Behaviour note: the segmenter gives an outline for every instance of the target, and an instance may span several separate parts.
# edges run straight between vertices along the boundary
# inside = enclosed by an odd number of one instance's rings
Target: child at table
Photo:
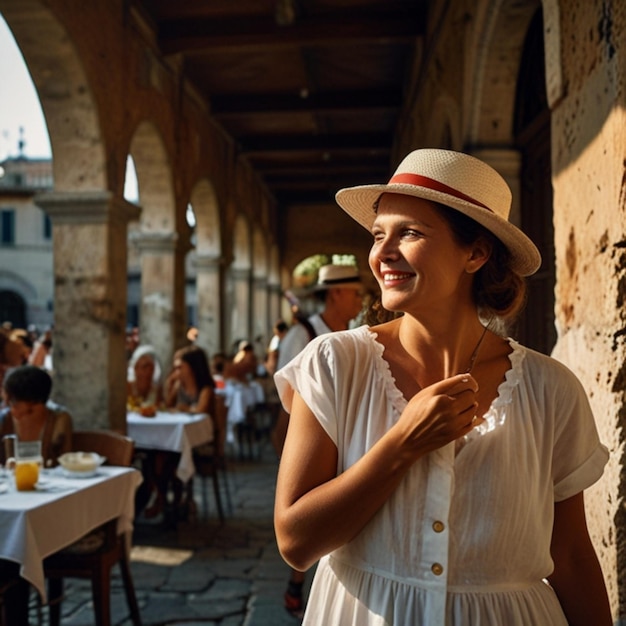
[[[38,440],[42,442],[42,455],[46,466],[56,465],[58,457],[71,449],[72,423],[70,415],[58,405],[48,405],[52,384],[51,376],[44,370],[32,365],[23,365],[9,370],[3,380],[2,393],[7,407],[0,411],[0,438],[9,435],[17,435],[18,439],[25,441]],[[11,626],[28,626],[29,583],[19,575],[20,564],[0,559],[0,591],[3,595],[4,610],[7,624]],[[0,448],[0,460],[3,465],[6,462],[4,444]]]
[[[38,367],[30,365],[24,365],[9,370],[3,381],[3,395],[7,406],[0,411],[0,438],[9,435],[16,435],[20,441],[42,441],[42,456],[46,467],[56,466],[58,457],[71,450],[72,434],[72,418],[64,408],[49,402],[49,398],[52,387],[52,379],[46,371]],[[6,462],[4,446],[0,446],[0,460],[3,464]]]

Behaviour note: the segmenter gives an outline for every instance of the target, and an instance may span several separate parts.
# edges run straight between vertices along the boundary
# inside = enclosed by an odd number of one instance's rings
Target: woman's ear
[[[469,250],[469,255],[466,262],[466,272],[471,274],[476,272],[487,262],[491,255],[492,249],[491,243],[484,237],[479,237],[471,246]]]

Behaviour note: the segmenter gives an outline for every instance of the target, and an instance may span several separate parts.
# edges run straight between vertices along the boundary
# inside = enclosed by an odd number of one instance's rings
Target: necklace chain
[[[479,349],[485,337],[491,323],[491,319],[484,328],[476,346],[471,354],[468,366],[464,373],[469,374],[472,370],[475,364],[478,354]]]

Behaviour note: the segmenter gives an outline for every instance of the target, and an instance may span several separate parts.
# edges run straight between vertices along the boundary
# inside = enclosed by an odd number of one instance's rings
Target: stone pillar
[[[264,277],[255,277],[253,284],[253,296],[251,332],[251,340],[255,340],[260,335],[265,346],[268,342],[271,335],[271,325],[268,321],[268,292],[267,279]]]
[[[231,275],[233,294],[233,304],[231,312],[231,335],[227,349],[232,349],[234,341],[246,338],[250,338],[250,303],[251,281],[251,270],[247,268],[232,268]]]
[[[185,281],[185,256],[189,248],[181,242],[176,233],[155,233],[143,231],[133,234],[132,241],[140,251],[141,277],[140,337],[141,344],[149,344],[154,347],[162,366],[164,377],[170,369],[174,351],[186,344]]]
[[[54,375],[53,399],[69,408],[76,428],[109,428],[126,432],[126,374],[125,343],[127,276],[127,223],[139,218],[140,208],[106,191],[87,192],[51,192],[36,197],[34,202],[49,215],[53,225],[54,303],[53,361]]]
[[[282,291],[280,285],[272,284],[268,286],[268,308],[269,322],[272,327],[281,316],[281,305]]]
[[[223,350],[221,315],[222,306],[221,295],[221,270],[222,261],[221,257],[213,255],[198,255],[195,262],[197,271],[196,286],[198,313],[197,311],[198,344],[205,349],[210,357],[214,354]]]

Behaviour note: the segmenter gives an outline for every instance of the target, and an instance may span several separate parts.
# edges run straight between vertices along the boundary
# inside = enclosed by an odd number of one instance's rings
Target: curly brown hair
[[[473,300],[483,315],[487,318],[497,316],[509,322],[515,319],[524,307],[526,300],[526,279],[511,268],[511,254],[504,244],[487,229],[471,218],[456,210],[441,204],[435,204],[449,225],[456,240],[462,245],[470,245],[482,238],[487,242],[491,249],[491,253],[487,262],[476,272],[472,289]]]

